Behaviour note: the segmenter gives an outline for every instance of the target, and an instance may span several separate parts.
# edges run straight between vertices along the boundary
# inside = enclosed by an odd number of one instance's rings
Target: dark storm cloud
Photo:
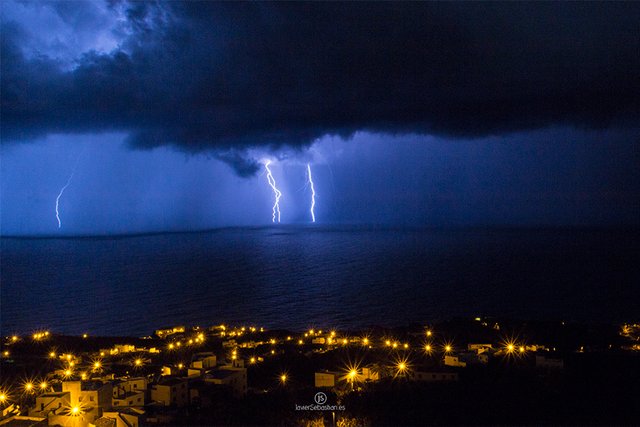
[[[474,137],[561,124],[595,127],[637,121],[640,104],[640,3],[218,3],[208,2],[142,3],[123,4],[114,1],[110,7],[124,7],[126,24],[117,30],[125,36],[119,48],[108,53],[85,52],[70,71],[45,53],[27,58],[21,46],[25,30],[8,21],[2,27],[2,140],[24,140],[55,132],[129,131],[132,146],[146,148],[170,143],[188,151],[212,149],[245,176],[258,168],[242,156],[246,147],[302,146],[325,134],[348,136],[359,130],[399,133],[412,132]],[[82,20],[61,2],[59,9],[66,19]]]

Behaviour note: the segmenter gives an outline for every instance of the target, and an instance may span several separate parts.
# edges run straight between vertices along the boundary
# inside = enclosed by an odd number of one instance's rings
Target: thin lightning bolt
[[[84,151],[84,147],[80,154],[77,158],[73,169],[65,185],[61,189],[59,193],[56,198],[55,208],[57,223],[58,221],[58,228],[61,229],[61,220],[59,214],[59,201],[65,190],[70,184],[73,178],[75,173],[81,156]]]
[[[56,218],[58,222],[58,228],[61,228],[61,222],[59,214],[59,201],[62,195],[65,190],[70,184],[75,172],[75,170],[69,177],[66,183],[61,189],[56,199],[55,209],[56,213]]]
[[[272,222],[276,222],[276,213],[277,215],[277,222],[280,223],[280,210],[279,201],[282,193],[277,189],[275,180],[269,168],[270,163],[269,159],[265,164],[265,168],[267,172],[267,176],[268,182],[272,189],[275,195],[275,202],[273,206],[273,211]]]
[[[315,223],[315,215],[314,211],[315,205],[315,195],[316,195],[314,187],[314,183],[313,183],[311,170],[309,164],[307,164],[307,166],[308,178],[312,194],[310,211],[312,218],[312,222]]]

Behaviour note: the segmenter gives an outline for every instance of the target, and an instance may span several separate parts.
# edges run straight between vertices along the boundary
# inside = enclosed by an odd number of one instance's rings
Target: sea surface
[[[147,336],[160,326],[185,325],[241,324],[302,330],[311,327],[361,328],[373,325],[394,326],[443,320],[461,316],[493,315],[503,317],[591,322],[620,322],[640,319],[640,230],[617,229],[417,229],[361,227],[318,227],[288,226],[257,228],[232,228],[201,232],[104,237],[54,238],[2,238],[0,265],[0,333],[29,333],[43,327],[58,333]]]

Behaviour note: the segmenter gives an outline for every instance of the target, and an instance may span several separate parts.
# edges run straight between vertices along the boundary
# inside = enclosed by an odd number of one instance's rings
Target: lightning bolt
[[[271,161],[267,160],[265,164],[265,168],[267,172],[267,176],[268,182],[272,189],[274,193],[275,197],[275,201],[273,207],[273,211],[272,222],[276,223],[276,215],[277,217],[277,222],[280,223],[280,210],[279,201],[281,197],[282,193],[278,189],[274,178],[269,167]]]
[[[65,185],[61,189],[58,194],[56,198],[55,207],[56,217],[58,224],[58,228],[61,229],[61,221],[59,213],[59,202],[61,197],[66,189],[70,184],[73,178],[77,168],[80,158],[84,151],[84,147],[83,149],[77,158],[72,171]]]
[[[308,179],[310,186],[312,194],[310,211],[312,219],[312,222],[315,223],[315,215],[314,211],[315,205],[315,195],[316,195],[314,187],[314,183],[313,183],[311,170],[309,164],[307,164]]]
[[[55,209],[56,213],[56,218],[58,222],[58,228],[61,228],[61,222],[59,214],[59,201],[64,191],[70,184],[74,174],[73,172],[69,177],[66,183],[61,189],[56,199]]]

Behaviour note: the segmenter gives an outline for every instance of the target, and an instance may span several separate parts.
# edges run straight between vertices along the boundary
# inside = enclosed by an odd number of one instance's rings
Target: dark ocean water
[[[223,229],[205,232],[116,237],[55,239],[9,238],[1,239],[1,334],[27,333],[45,326],[55,332],[118,335],[130,334],[147,335],[160,326],[179,324],[252,324],[274,328],[393,326],[465,316],[489,315],[536,319],[619,322],[640,319],[640,234],[639,230],[569,229],[419,229],[317,228],[288,226],[284,227]]]

